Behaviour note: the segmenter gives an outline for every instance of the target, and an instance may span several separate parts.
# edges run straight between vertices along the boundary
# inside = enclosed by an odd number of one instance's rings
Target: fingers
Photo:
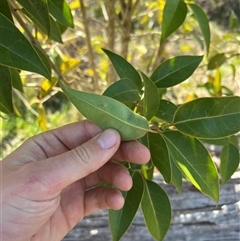
[[[97,170],[107,163],[118,149],[120,144],[120,136],[116,130],[107,130],[72,150],[57,156],[37,162],[28,163],[22,167],[22,177],[26,176],[28,184],[26,183],[30,190],[29,194],[37,195],[38,196],[28,198],[40,200],[48,198],[52,198],[56,195],[63,189],[69,185]],[[38,190],[37,194],[34,190]]]
[[[113,158],[115,160],[121,161],[121,160],[139,164],[143,164],[147,163],[150,159],[150,153],[147,147],[137,141],[132,141],[128,142],[122,142],[120,147],[118,151],[116,153]]]
[[[101,183],[101,182],[105,182],[112,185],[118,189],[125,191],[127,191],[131,189],[132,185],[132,179],[127,169],[127,168],[122,165],[113,162],[109,162],[106,164],[96,172],[95,172],[91,174],[85,178],[85,189],[91,188]]]
[[[115,189],[99,188],[98,188],[87,191],[85,197],[84,216],[90,215],[94,212],[98,211],[100,209],[112,209],[117,210],[122,208],[124,204],[124,199],[119,191]]]

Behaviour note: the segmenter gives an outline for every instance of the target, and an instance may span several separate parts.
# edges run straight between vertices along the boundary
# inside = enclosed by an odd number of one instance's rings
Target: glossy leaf
[[[1,85],[0,92],[0,111],[8,114],[12,114],[13,112],[12,92],[11,73],[8,67],[7,67],[0,65],[0,87]]]
[[[184,133],[198,138],[215,139],[222,138],[231,135],[240,131],[240,96],[233,96],[231,97],[200,98],[186,103],[179,107],[175,114],[174,119],[174,126],[180,131]]]
[[[1,0],[0,3],[0,13],[1,13],[6,17],[12,22],[13,22],[13,20],[11,12],[9,7],[8,2],[7,0]]]
[[[207,55],[209,51],[209,49],[211,37],[209,23],[209,21],[205,13],[202,9],[202,8],[195,4],[189,4],[190,7],[193,12],[194,15],[197,20],[198,23],[204,38],[206,49]]]
[[[198,66],[202,60],[203,56],[178,56],[167,60],[158,66],[154,71],[151,77],[151,78],[155,84],[158,88],[164,88],[173,86],[178,84],[190,77]]]
[[[48,1],[46,0],[33,0],[35,1],[29,0],[17,0],[23,7],[32,17],[32,21],[36,24],[40,24],[42,29],[44,29],[45,33],[49,36],[50,36],[50,22],[48,8]]]
[[[1,52],[0,59],[0,64],[1,64],[15,68],[33,72],[40,74],[46,77],[46,78],[50,78],[51,74],[48,70],[39,56],[36,52],[33,47],[20,31],[15,27],[11,21],[10,21],[0,13],[0,54]]]
[[[148,133],[149,135],[149,146],[151,154],[151,158],[155,167],[157,168],[164,178],[164,179],[168,184],[169,182],[170,184],[172,175],[171,170],[171,166],[169,153],[165,141],[162,137],[162,136],[158,134]]]
[[[12,87],[13,87],[21,92],[23,92],[23,86],[20,75],[18,71],[18,70],[10,68],[11,76],[12,83]]]
[[[222,148],[220,159],[221,159],[220,166],[220,170],[221,180],[223,184],[227,182],[231,177],[234,172],[236,171],[239,166],[239,152],[238,147],[230,143],[226,145]]]
[[[226,60],[225,54],[223,53],[219,53],[221,54],[217,54],[215,55],[210,59],[207,67],[208,67],[208,70],[212,70],[220,67]]]
[[[132,140],[138,139],[146,134],[147,131],[150,131],[147,120],[143,117],[135,113],[130,109],[123,104],[109,97],[100,95],[83,92],[71,89],[62,84],[61,85],[64,92],[70,100],[83,115],[90,120],[96,123],[101,129],[113,128],[117,130],[120,134],[123,141]]]
[[[118,210],[109,210],[109,223],[113,241],[117,241],[121,239],[122,235],[123,236],[130,226],[136,214],[142,199],[144,188],[143,178],[139,172],[134,172],[133,177],[133,185],[129,192],[124,192],[123,196],[125,199],[125,203],[122,209]]]
[[[126,60],[122,57],[106,49],[103,49],[103,50],[107,55],[111,61],[118,75],[121,79],[126,78],[132,80],[135,84],[140,92],[141,92],[142,86],[142,81],[140,76],[136,69]]]
[[[159,107],[157,113],[155,115],[156,117],[169,123],[171,123],[173,122],[173,118],[174,114],[178,107],[174,104],[171,102],[167,100],[161,99]]]
[[[217,203],[219,199],[219,187],[218,174],[215,166],[208,152],[201,142],[193,137],[187,136],[177,131],[167,131],[162,134],[167,144],[168,149],[171,155],[172,159],[178,167],[182,172],[186,178],[188,180],[199,190],[203,193],[211,198]]]
[[[185,19],[187,14],[187,7],[183,0],[167,0],[165,6],[163,10],[162,31],[160,43],[162,43],[175,31],[181,26]]]
[[[104,91],[103,95],[113,98],[123,103],[135,102],[136,101],[140,100],[140,96],[137,87],[132,80],[126,78],[122,78],[124,79],[121,79],[111,85]]]
[[[74,28],[73,18],[72,16],[70,7],[68,5],[65,0],[50,0],[48,1],[49,11],[53,17],[63,25],[68,26],[66,27]]]
[[[181,193],[182,189],[182,174],[181,172],[173,160],[171,160],[171,165],[172,179],[171,181],[172,183],[176,188],[179,194]]]
[[[144,115],[146,119],[150,120],[156,113],[158,109],[160,102],[158,91],[157,87],[155,85],[152,81],[152,80],[147,77],[144,73],[141,73],[142,78],[143,78],[144,86],[144,90],[143,109],[143,115]]]
[[[157,240],[159,241],[163,240],[170,226],[171,220],[172,211],[171,210],[171,205],[168,197],[164,190],[157,184],[151,181],[147,180],[146,179],[145,186],[143,197],[141,204],[141,206],[145,222],[150,234]]]

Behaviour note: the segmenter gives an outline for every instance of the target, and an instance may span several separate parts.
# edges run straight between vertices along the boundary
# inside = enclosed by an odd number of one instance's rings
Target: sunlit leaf
[[[34,23],[39,25],[40,23],[42,30],[43,28],[45,32],[49,37],[50,35],[50,22],[48,8],[48,1],[46,0],[33,0],[35,1],[29,0],[17,0],[23,7],[32,17],[33,18],[31,18]]]
[[[163,10],[162,30],[162,31],[160,43],[162,43],[175,31],[181,26],[185,19],[187,14],[187,7],[183,0],[167,0]]]
[[[124,199],[125,197],[125,203],[122,209],[118,210],[109,210],[109,223],[113,241],[117,241],[121,239],[121,238],[128,229],[130,226],[136,214],[142,199],[144,188],[143,178],[139,172],[134,172],[132,177],[133,179],[133,185],[129,192],[124,192],[123,195]]]
[[[220,67],[226,60],[225,54],[223,53],[219,53],[221,54],[217,54],[212,57],[209,61],[208,66],[208,70],[212,70]]]
[[[49,11],[53,17],[57,20],[62,24],[71,28],[74,28],[73,19],[70,8],[66,2],[65,0],[50,0],[48,1]]]
[[[151,154],[151,158],[155,167],[157,168],[164,178],[164,179],[168,184],[169,182],[170,184],[172,175],[171,170],[171,166],[169,153],[165,141],[162,137],[162,136],[158,134],[148,133],[149,137],[149,146]]]
[[[167,100],[161,99],[160,104],[158,110],[155,115],[158,118],[167,122],[171,123],[173,120],[173,118],[174,114],[178,107],[174,104],[171,102]]]
[[[108,96],[117,100],[123,103],[127,103],[136,101],[140,100],[140,97],[138,89],[134,82],[132,80],[125,78],[124,78],[115,82],[111,85],[104,91],[103,95]]]
[[[193,137],[187,136],[177,131],[167,131],[162,134],[167,144],[168,149],[171,155],[172,159],[187,179],[199,190],[203,193],[211,198],[217,203],[219,199],[219,186],[218,175],[217,170],[208,152],[201,142]]]
[[[174,118],[174,126],[180,131],[186,134],[199,138],[212,139],[216,139],[225,137],[237,133],[240,129],[240,96],[233,96],[231,97],[200,98],[186,103],[179,107],[175,113]]]
[[[47,119],[44,107],[41,105],[39,105],[37,112],[38,110],[38,116],[37,120],[40,128],[41,128],[42,131],[46,131],[47,129]]]
[[[220,170],[221,180],[223,184],[227,182],[231,177],[234,172],[236,171],[239,166],[239,152],[238,147],[230,143],[226,145],[222,148],[220,159],[221,159],[220,166]]]
[[[103,49],[103,50],[107,55],[111,61],[118,75],[121,79],[126,78],[132,80],[135,84],[140,92],[143,84],[140,76],[136,69],[126,60],[122,57],[106,49]]]
[[[215,77],[213,84],[215,95],[220,96],[221,96],[222,93],[221,88],[222,90],[221,86],[222,88],[221,84],[222,80],[221,82],[221,73],[219,68],[217,66],[216,70]]]
[[[200,6],[199,6],[195,4],[189,4],[190,7],[193,12],[194,15],[197,20],[198,23],[204,38],[206,49],[207,55],[209,51],[209,49],[211,37],[209,23],[209,21],[205,13]]]
[[[12,114],[13,112],[12,92],[11,73],[8,67],[7,67],[0,65],[0,87],[1,85],[0,92],[0,111],[8,114]]]
[[[102,129],[114,128],[120,133],[122,140],[133,140],[138,139],[145,135],[149,131],[150,131],[148,123],[146,119],[140,115],[136,114],[122,103],[116,100],[109,97],[75,90],[69,88],[62,84],[60,84],[65,94],[76,107],[84,116],[98,125]]]
[[[178,84],[190,77],[198,66],[202,60],[203,56],[178,56],[167,60],[161,64],[156,68],[151,76],[151,78],[155,84],[158,88],[164,88],[173,86]]]
[[[75,59],[72,58],[68,59],[65,61],[61,63],[60,68],[61,72],[64,74],[66,74],[72,71],[79,66],[80,62],[80,60],[79,59]]]
[[[147,77],[144,73],[141,73],[144,83],[144,90],[143,109],[143,115],[144,115],[146,119],[150,120],[156,113],[158,109],[160,102],[158,91],[157,87],[155,85],[152,81],[152,80]]]
[[[15,68],[29,71],[37,73],[42,75],[50,79],[51,74],[43,62],[30,43],[20,31],[15,27],[11,21],[10,21],[0,13],[0,33],[1,31],[0,38],[0,64],[1,64]]]
[[[151,181],[147,180],[145,182],[145,187],[143,197],[141,204],[143,214],[145,222],[150,234],[157,240],[159,241],[163,240],[170,226],[171,220],[172,211],[171,210],[171,205],[168,197],[164,190],[157,184]]]

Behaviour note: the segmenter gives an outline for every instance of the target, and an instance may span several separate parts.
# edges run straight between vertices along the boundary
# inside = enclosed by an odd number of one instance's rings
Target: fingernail
[[[101,133],[97,139],[97,141],[102,148],[105,149],[109,149],[113,147],[116,143],[117,142],[117,138],[116,131],[109,129]]]

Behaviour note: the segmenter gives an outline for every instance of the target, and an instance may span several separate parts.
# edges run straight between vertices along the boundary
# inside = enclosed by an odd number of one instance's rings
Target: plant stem
[[[80,9],[82,14],[83,24],[85,29],[86,39],[88,51],[89,59],[91,68],[93,71],[93,81],[94,89],[96,92],[99,88],[98,83],[98,76],[96,70],[96,69],[93,52],[91,43],[90,32],[88,27],[88,23],[86,13],[86,8],[84,4],[83,0],[79,0],[80,4]]]

